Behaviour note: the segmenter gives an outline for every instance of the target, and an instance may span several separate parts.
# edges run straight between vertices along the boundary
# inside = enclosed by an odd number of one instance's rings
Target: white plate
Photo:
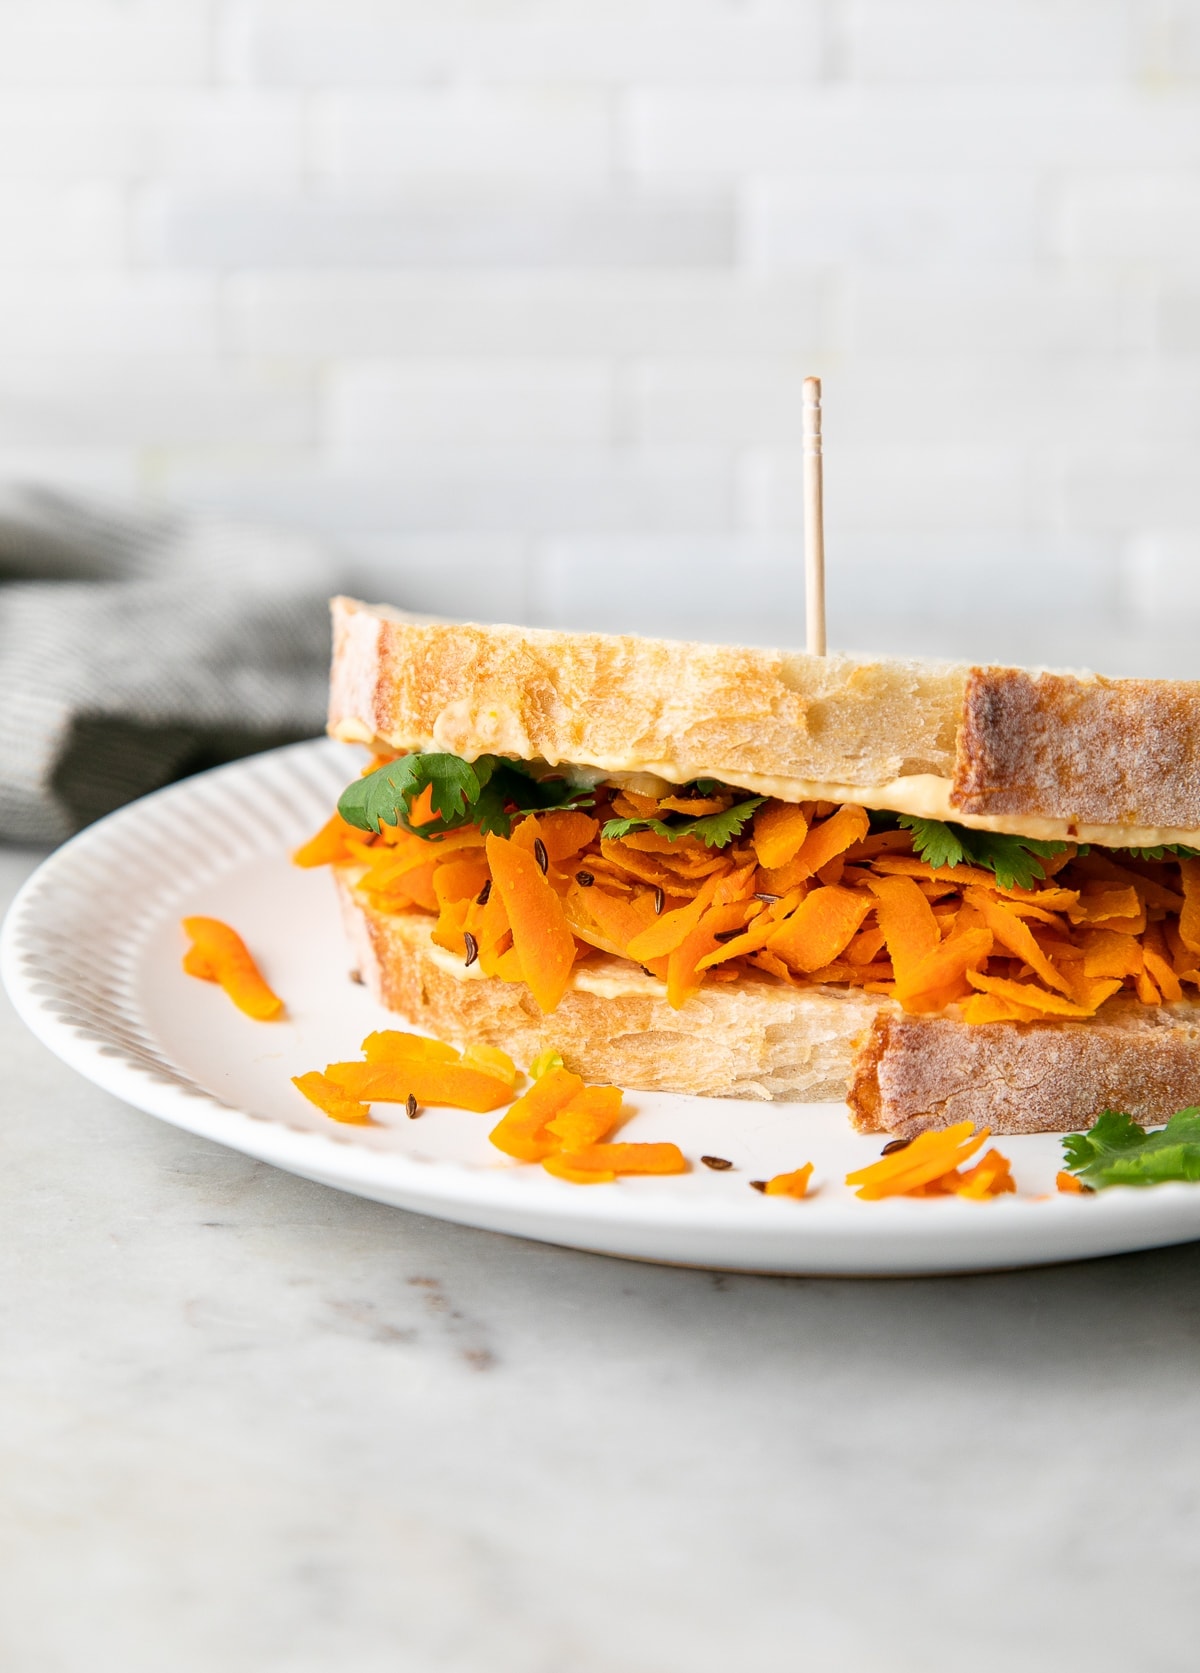
[[[319,1113],[290,1085],[290,1076],[356,1054],[366,1032],[391,1020],[348,975],[349,961],[328,874],[291,867],[288,852],[325,820],[337,794],[359,767],[355,753],[318,741],[238,762],[153,795],[92,826],[49,858],[22,889],[3,926],[0,966],[9,995],[29,1027],[59,1056],[96,1084],[166,1121],[298,1174],[365,1197],[474,1226],[632,1258],[760,1272],[870,1274],[960,1271],[1052,1262],[1180,1242],[1200,1236],[1200,1187],[1177,1185],[1068,1198],[1051,1194],[1061,1148],[1054,1137],[1006,1139],[1020,1195],[978,1204],[955,1199],[860,1202],[843,1186],[845,1172],[878,1156],[880,1144],[850,1131],[844,1106],[777,1104],[633,1093],[634,1115],[622,1136],[675,1139],[693,1162],[690,1174],[579,1188],[502,1157],[486,1140],[493,1118],[439,1108],[412,1122],[395,1106],[380,1106],[372,1129],[337,1126]],[[264,1026],[241,1015],[218,989],[182,974],[180,916],[214,914],[238,927],[288,1006],[288,1020]],[[813,1161],[815,1194],[802,1201],[765,1198],[747,1182]],[[697,1163],[705,1152],[733,1160],[730,1172],[713,1173]]]

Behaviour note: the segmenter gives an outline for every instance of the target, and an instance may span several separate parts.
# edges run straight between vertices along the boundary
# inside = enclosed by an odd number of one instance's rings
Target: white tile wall
[[[1200,0],[35,0],[0,3],[0,473],[220,507],[317,532],[337,549],[348,582],[426,610],[766,640],[800,638],[798,392],[806,371],[825,376],[831,634],[845,644],[1200,673],[1200,250]]]

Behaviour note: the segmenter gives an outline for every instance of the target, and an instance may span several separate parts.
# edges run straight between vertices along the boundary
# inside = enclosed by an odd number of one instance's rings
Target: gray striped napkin
[[[336,580],[331,554],[301,537],[174,515],[132,515],[46,489],[0,489],[0,839],[50,843],[142,793],[211,764],[320,732],[323,726],[329,654],[326,598]]]

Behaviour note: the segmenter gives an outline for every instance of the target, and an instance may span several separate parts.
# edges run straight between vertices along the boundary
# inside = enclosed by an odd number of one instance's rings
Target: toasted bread
[[[328,730],[337,738],[394,750],[438,748],[471,759],[485,753],[599,768],[610,774],[648,774],[675,784],[707,776],[787,800],[849,801],[1027,835],[1130,846],[1200,841],[1200,682],[1126,680],[894,659],[869,660],[598,634],[440,623],[343,598],[334,601],[334,653]]]

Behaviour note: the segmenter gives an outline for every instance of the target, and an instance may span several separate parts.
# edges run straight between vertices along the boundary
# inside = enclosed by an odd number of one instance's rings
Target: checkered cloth
[[[54,842],[127,800],[206,766],[319,732],[323,727],[329,653],[327,597],[335,578],[331,555],[300,537],[170,515],[128,515],[55,492],[25,488],[0,491],[0,838],[12,841]]]

